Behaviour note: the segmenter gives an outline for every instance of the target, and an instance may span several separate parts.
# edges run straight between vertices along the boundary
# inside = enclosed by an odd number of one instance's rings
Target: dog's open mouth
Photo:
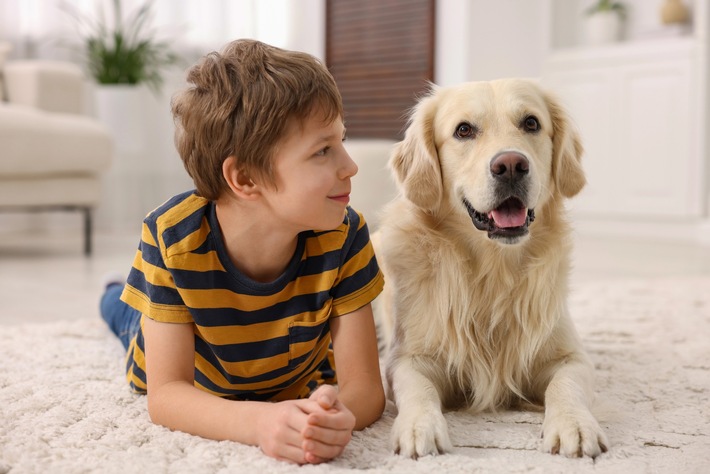
[[[534,221],[535,217],[534,209],[527,209],[524,203],[518,197],[509,197],[502,202],[499,206],[487,213],[483,213],[476,210],[466,198],[462,200],[475,227],[480,230],[487,231],[489,238],[511,238],[521,237],[527,234],[529,225]]]

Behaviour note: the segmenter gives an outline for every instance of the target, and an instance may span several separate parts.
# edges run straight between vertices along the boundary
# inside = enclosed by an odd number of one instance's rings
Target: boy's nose
[[[341,168],[341,178],[349,178],[357,174],[359,169],[357,165],[353,159],[352,159],[347,151],[344,151],[344,162]]]

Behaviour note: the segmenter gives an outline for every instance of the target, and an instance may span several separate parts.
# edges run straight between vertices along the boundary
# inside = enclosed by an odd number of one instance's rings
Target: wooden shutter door
[[[402,139],[408,110],[415,104],[417,97],[427,90],[427,81],[434,81],[434,24],[435,0],[326,0],[326,62],[338,85],[343,97],[346,124],[348,136],[354,138],[379,138]]]

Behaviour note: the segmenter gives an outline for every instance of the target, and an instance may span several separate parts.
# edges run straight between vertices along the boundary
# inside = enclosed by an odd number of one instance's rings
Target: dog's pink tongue
[[[494,221],[497,227],[502,228],[509,228],[520,227],[525,224],[527,217],[527,211],[525,208],[521,208],[506,206],[491,211],[490,216]]]

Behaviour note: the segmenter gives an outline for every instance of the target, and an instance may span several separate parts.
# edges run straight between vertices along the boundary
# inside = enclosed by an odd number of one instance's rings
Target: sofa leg
[[[91,208],[87,207],[83,208],[84,220],[84,255],[88,257],[92,255],[92,221]]]

